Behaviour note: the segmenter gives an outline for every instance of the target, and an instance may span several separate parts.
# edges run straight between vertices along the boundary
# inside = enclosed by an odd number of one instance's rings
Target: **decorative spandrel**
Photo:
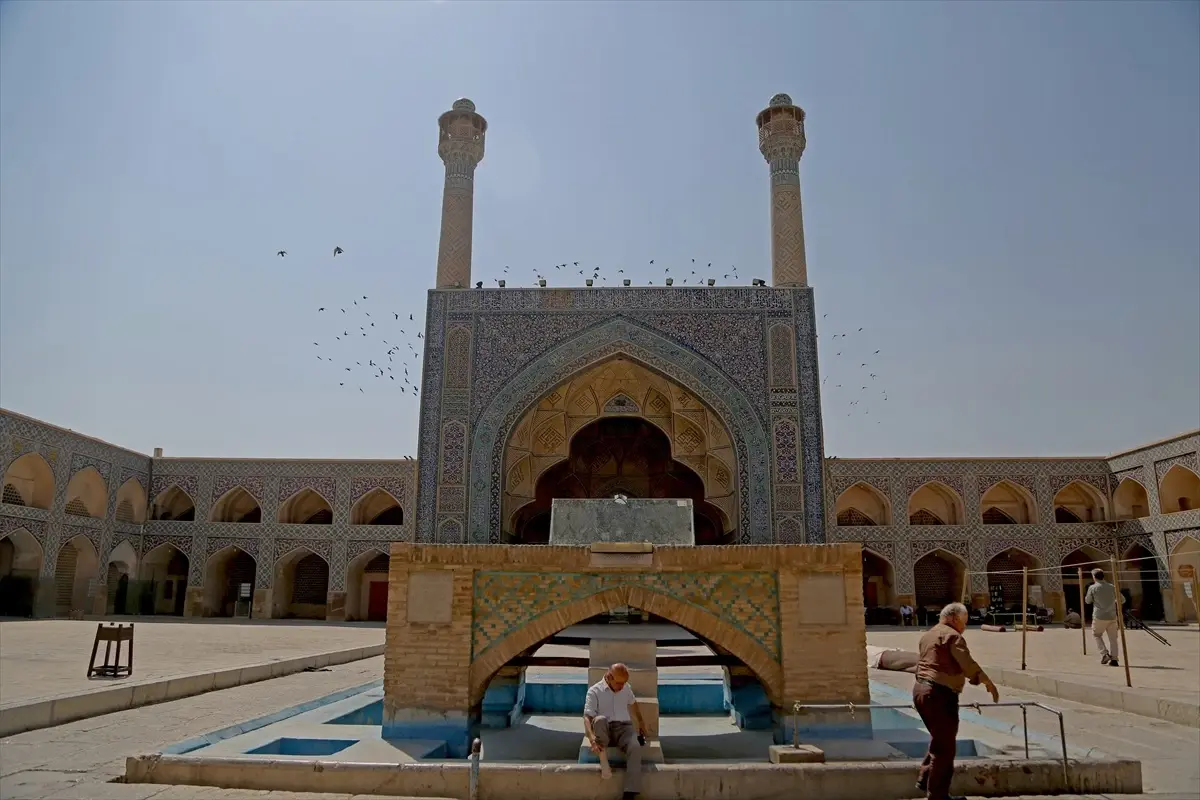
[[[477,659],[491,647],[540,616],[571,603],[610,589],[632,586],[659,593],[708,613],[754,640],[775,660],[779,660],[780,646],[778,583],[776,573],[759,571],[644,573],[552,573],[481,571],[475,575],[472,638],[473,659]]]

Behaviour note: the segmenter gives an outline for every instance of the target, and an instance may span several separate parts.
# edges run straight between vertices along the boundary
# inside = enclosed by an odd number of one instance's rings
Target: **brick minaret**
[[[770,166],[771,186],[772,281],[775,286],[807,286],[806,260],[799,174],[799,163],[806,144],[804,128],[805,112],[793,104],[788,94],[776,94],[770,101],[768,108],[759,113],[756,120],[759,133],[759,149]]]
[[[464,98],[456,101],[450,110],[439,117],[439,139],[438,152],[445,165],[445,177],[436,283],[437,289],[470,287],[471,277],[474,173],[477,165],[483,159],[487,121],[476,112],[474,102]]]

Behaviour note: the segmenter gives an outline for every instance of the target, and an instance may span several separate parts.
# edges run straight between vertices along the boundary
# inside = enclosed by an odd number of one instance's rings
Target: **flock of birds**
[[[333,340],[313,341],[311,346],[318,348],[314,356],[335,371],[339,387],[357,388],[359,392],[365,394],[364,386],[376,382],[396,387],[415,396],[419,395],[418,378],[423,335],[411,312],[406,318],[399,312],[381,309],[371,304],[368,294],[349,298],[349,303],[317,307],[316,313],[327,318]],[[333,247],[333,258],[345,253],[343,247]],[[282,249],[276,252],[278,258],[287,257],[287,251]]]
[[[876,348],[864,335],[864,326],[850,332],[836,333],[831,336],[831,345],[822,349],[821,360],[828,371],[822,378],[822,405],[826,408],[831,408],[835,402],[847,409],[847,417],[852,417],[857,413],[869,418],[872,401],[886,402],[888,398],[887,391],[879,381],[881,375],[875,370],[880,369],[878,359],[884,348]],[[875,424],[882,424],[877,412]]]
[[[331,317],[333,341],[314,341],[316,359],[337,370],[338,386],[356,388],[365,395],[364,387],[377,381],[419,397],[418,375],[423,335],[413,315],[379,309],[370,304],[369,295],[351,297],[349,304],[318,307],[315,313]],[[858,414],[869,418],[873,401],[887,402],[887,391],[879,381],[878,360],[883,348],[875,348],[863,334],[864,327],[833,334],[830,346],[823,348],[823,360],[828,370],[822,379],[823,405],[829,408],[834,400],[846,408],[848,418]],[[649,278],[646,285],[671,285],[677,279],[682,286],[716,285],[720,280],[740,282],[736,266],[714,271],[712,262],[698,262],[693,258],[673,273],[670,266],[661,266],[660,284]],[[627,280],[624,268],[613,271],[613,284],[608,284],[608,276],[598,268],[581,266],[581,262],[571,261],[553,265],[553,270],[531,269],[535,281],[548,281],[547,275],[555,274],[570,279],[576,274],[603,285],[616,285]],[[510,266],[504,266],[500,277],[491,279],[493,284],[508,286]],[[332,249],[333,258],[345,254],[344,249],[339,246]],[[275,254],[280,258],[287,258],[287,251],[282,249]],[[655,259],[650,259],[647,266],[655,268]]]
[[[646,285],[673,285],[692,286],[715,285],[721,280],[739,282],[737,266],[732,266],[726,271],[710,262],[703,264],[692,257],[690,264],[676,265],[676,270],[673,274],[670,266],[656,265],[656,259],[649,259],[648,272],[661,273],[657,284],[654,279],[647,279]],[[560,277],[564,282],[578,280],[612,286],[622,285],[625,280],[635,286],[635,280],[623,269],[615,269],[611,273],[613,283],[609,283],[610,273],[606,273],[597,267],[589,267],[576,260],[553,265],[552,269],[535,268],[531,270],[535,281],[550,281],[549,275]],[[521,280],[511,271],[509,266],[504,266],[497,277],[490,278],[490,282],[495,285],[508,285],[511,280]],[[643,277],[648,269],[638,270]],[[639,276],[637,285],[641,285]]]

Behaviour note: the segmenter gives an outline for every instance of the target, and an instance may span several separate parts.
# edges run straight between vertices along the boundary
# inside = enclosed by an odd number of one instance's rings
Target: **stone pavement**
[[[1126,631],[1133,689],[1126,688],[1124,667],[1101,666],[1092,634],[1087,630],[1087,656],[1083,656],[1080,631],[1057,627],[1027,634],[1026,675],[1046,682],[1045,693],[1074,700],[1085,699],[1085,695],[1052,689],[1053,681],[1091,688],[1088,703],[1110,707],[1122,707],[1114,692],[1127,693],[1148,699],[1171,700],[1183,705],[1200,706],[1200,628],[1192,626],[1155,628],[1171,645],[1162,645],[1144,631]],[[968,641],[975,659],[986,668],[992,668],[998,684],[1004,681],[998,670],[1021,670],[1021,632],[989,633],[973,627],[968,630]],[[916,650],[922,628],[868,628],[868,645]],[[1021,688],[1032,688],[1025,679]]]
[[[1112,756],[1137,759],[1142,762],[1143,788],[1147,793],[1160,793],[1194,800],[1200,793],[1200,730],[1125,712],[1048,698],[1043,695],[1000,687],[1001,700],[1041,702],[1063,712],[1068,746],[1072,748],[1093,749]],[[910,674],[870,670],[870,679],[899,689],[896,702],[904,702],[911,691],[914,679]],[[1029,731],[1058,737],[1057,717],[1037,709],[1029,709],[1028,714]],[[1022,721],[1020,708],[996,708],[984,710],[985,717],[1017,726],[1018,736]],[[977,702],[986,708],[992,702],[983,688],[967,686],[963,696],[963,703]],[[963,709],[962,719],[975,718],[973,710]],[[969,633],[969,642],[976,638]]]
[[[232,790],[187,786],[131,785],[109,782],[124,772],[124,760],[128,755],[156,752],[164,747],[242,720],[250,719],[382,677],[383,658],[374,658],[329,668],[322,672],[302,673],[21,734],[0,740],[0,798],[7,800],[285,800],[350,800],[350,795]],[[1109,753],[1143,758],[1146,789],[1172,793],[1155,795],[1154,800],[1194,800],[1200,781],[1200,767],[1195,756],[1200,748],[1200,731],[1127,714],[1068,703],[1052,703],[1068,710],[1068,738],[1072,746],[1095,746]],[[905,690],[911,686],[911,676],[876,672],[871,676]],[[1033,713],[1029,720],[1036,730],[1048,730],[1049,719],[1035,720]],[[1086,795],[1064,800],[1117,800],[1099,795]],[[1006,691],[1006,696],[1041,697]],[[353,800],[377,800],[359,795]]]
[[[384,632],[382,625],[333,625],[325,622],[181,620],[131,617],[118,620],[135,622],[134,675],[132,681],[87,680],[86,672],[97,622],[62,620],[17,620],[0,622],[0,705],[10,705],[66,695],[97,691],[117,686],[233,668],[326,652],[383,644]]]

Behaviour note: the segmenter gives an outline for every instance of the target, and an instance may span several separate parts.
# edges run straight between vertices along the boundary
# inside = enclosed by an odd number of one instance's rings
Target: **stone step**
[[[660,741],[647,740],[647,744],[641,747],[643,764],[664,764],[664,760]],[[578,763],[585,764],[599,764],[599,757],[591,751],[590,744],[584,735],[579,750]],[[625,762],[625,756],[620,750],[611,746],[608,750],[608,758],[611,767],[622,766]]]

